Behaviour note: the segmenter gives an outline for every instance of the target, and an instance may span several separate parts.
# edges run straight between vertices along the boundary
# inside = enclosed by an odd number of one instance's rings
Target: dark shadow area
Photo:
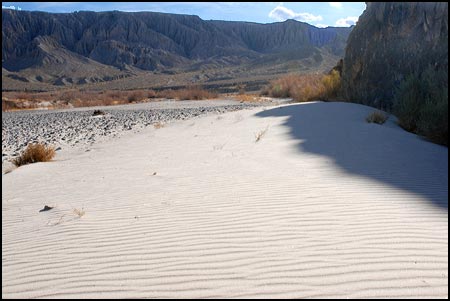
[[[378,181],[423,196],[435,205],[448,210],[448,148],[428,142],[413,134],[407,132],[400,128],[390,117],[386,123],[382,125],[367,123],[364,118],[375,109],[353,103],[317,102],[285,106],[263,111],[257,114],[258,117],[288,117],[284,124],[288,127],[293,138],[299,140],[298,148],[300,152],[307,152],[328,157],[334,160],[334,163],[348,172]]]

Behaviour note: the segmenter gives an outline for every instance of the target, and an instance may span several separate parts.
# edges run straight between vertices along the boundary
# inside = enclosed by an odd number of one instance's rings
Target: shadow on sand
[[[350,103],[333,103],[316,102],[312,103],[297,104],[269,109],[255,115],[259,117],[288,117],[284,124],[289,130],[294,139],[299,139],[298,150],[328,157],[334,160],[335,164],[350,173],[366,177],[423,196],[439,207],[448,210],[448,148],[428,142],[413,134],[407,132],[396,125],[393,115],[384,125],[367,123],[364,118],[375,109],[369,107]]]

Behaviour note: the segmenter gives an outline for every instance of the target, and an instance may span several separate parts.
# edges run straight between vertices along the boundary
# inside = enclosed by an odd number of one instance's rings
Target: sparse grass
[[[55,148],[51,146],[47,146],[39,143],[29,144],[23,153],[18,157],[13,160],[13,164],[14,164],[18,167],[20,166],[37,162],[45,162],[49,161],[54,157],[55,153]]]
[[[14,169],[15,168],[9,168],[5,170],[3,174],[7,174],[12,172]]]
[[[85,215],[85,212],[83,208],[81,209],[74,208],[73,211],[73,213],[79,217],[80,218]]]
[[[339,74],[336,70],[332,70],[329,74],[305,74],[301,75],[293,74],[287,75],[271,82],[267,88],[261,94],[278,98],[291,98],[297,102],[304,102],[318,100],[331,100],[337,98],[340,87],[341,78]]]
[[[388,116],[382,112],[380,111],[374,111],[366,117],[366,121],[369,123],[373,123],[382,124],[388,119]]]
[[[263,136],[267,133],[268,129],[268,125],[266,128],[266,129],[263,130],[257,133],[255,133],[255,143],[261,140]]]

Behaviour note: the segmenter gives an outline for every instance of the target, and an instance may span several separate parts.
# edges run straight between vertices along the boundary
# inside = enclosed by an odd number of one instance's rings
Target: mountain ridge
[[[197,16],[172,14],[153,12],[99,12],[83,11],[71,13],[57,13],[18,11],[2,9],[2,67],[8,71],[22,73],[42,75],[39,69],[47,67],[46,73],[50,76],[48,81],[52,83],[64,77],[74,77],[71,71],[60,72],[58,68],[63,60],[61,54],[66,52],[69,64],[80,66],[94,62],[98,63],[99,74],[105,76],[112,71],[114,76],[121,74],[134,75],[140,72],[155,72],[171,70],[178,72],[185,70],[191,70],[206,60],[213,67],[238,66],[263,60],[265,56],[281,59],[285,56],[298,60],[315,56],[320,63],[322,54],[338,59],[344,52],[346,39],[352,28],[340,28],[336,27],[320,28],[294,20],[264,24],[249,22],[212,20],[206,21]],[[48,52],[43,52],[42,47],[59,51],[59,59],[54,57]],[[299,52],[294,57],[292,52]]]

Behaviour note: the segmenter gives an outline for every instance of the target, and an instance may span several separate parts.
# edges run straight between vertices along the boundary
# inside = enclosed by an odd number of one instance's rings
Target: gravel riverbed
[[[261,104],[240,103],[235,101],[193,101],[179,102],[169,101],[167,102],[145,103],[122,106],[96,107],[65,110],[54,110],[2,112],[2,162],[10,161],[17,156],[31,143],[39,142],[55,146],[57,150],[68,147],[74,147],[92,144],[99,141],[120,135],[126,132],[138,130],[159,123],[167,123],[172,121],[189,119],[210,114],[217,114],[261,106]],[[93,116],[93,112],[99,109],[106,115]]]

